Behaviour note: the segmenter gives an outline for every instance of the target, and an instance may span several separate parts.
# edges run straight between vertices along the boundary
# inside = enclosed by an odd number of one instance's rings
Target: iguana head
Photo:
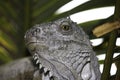
[[[39,63],[39,67],[41,71],[44,67],[44,72],[47,73],[47,71],[52,71],[53,75],[59,77],[62,75],[62,77],[67,78],[67,77],[72,78],[68,80],[80,80],[82,75],[82,79],[87,80],[93,75],[93,78],[95,78],[94,75],[91,70],[91,65],[95,68],[97,64],[97,60],[90,44],[88,37],[80,27],[78,27],[78,25],[69,18],[64,18],[51,22],[45,23],[36,25],[27,31],[25,35],[25,39],[26,45],[33,56],[34,60],[36,60],[36,64]],[[73,79],[73,75],[71,74],[74,74],[75,79]],[[67,80],[65,79],[61,79],[61,78],[58,80]],[[41,65],[45,66],[42,68]],[[92,80],[97,80],[95,79],[89,79]],[[56,75],[58,72],[58,76]],[[95,69],[98,70],[98,68]],[[67,71],[67,73],[64,72]],[[47,68],[48,70],[45,69]],[[68,75],[70,76],[67,76]]]
[[[77,26],[77,24],[71,20],[69,19],[71,18],[64,18],[60,19],[56,21],[47,23],[39,24],[36,25],[26,32],[25,37],[25,41],[27,46],[31,53],[32,52],[33,52],[37,50],[42,51],[40,52],[47,50],[65,50],[63,49],[70,50],[80,48],[80,45],[79,47],[79,45],[84,43],[85,41],[85,44],[89,43],[87,39],[86,38],[85,34],[81,28]],[[82,48],[86,49],[85,48],[84,46],[82,47],[81,48]],[[71,43],[76,43],[74,44],[69,44]]]

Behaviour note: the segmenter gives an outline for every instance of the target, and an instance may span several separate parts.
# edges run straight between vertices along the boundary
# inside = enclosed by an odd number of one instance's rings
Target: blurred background
[[[109,69],[112,78],[115,78],[116,75],[120,74],[118,70],[119,70],[118,66],[120,65],[120,37],[119,39],[120,32],[118,28],[115,32],[114,30],[116,29],[113,29],[109,31],[104,30],[105,34],[98,37],[97,38],[93,32],[93,30],[99,26],[103,25],[107,23],[112,23],[108,25],[110,26],[114,23],[114,22],[119,20],[120,15],[116,14],[118,13],[120,8],[118,5],[120,5],[120,0],[1,0],[0,3],[0,65],[4,64],[17,59],[25,57],[30,55],[25,46],[24,39],[24,35],[26,31],[27,30],[31,27],[36,24],[39,24],[45,22],[51,21],[64,17],[70,16],[70,18],[84,29],[84,31],[88,34],[93,46],[93,48],[96,53],[98,58],[99,58],[100,68],[101,72],[105,73],[106,68]],[[114,38],[112,48],[109,48],[110,40]],[[104,66],[108,61],[109,66],[106,67]],[[104,70],[103,72],[103,67],[105,67]],[[107,28],[108,30],[111,28]],[[114,26],[112,26],[112,27],[116,27]],[[113,55],[108,55],[111,54]]]

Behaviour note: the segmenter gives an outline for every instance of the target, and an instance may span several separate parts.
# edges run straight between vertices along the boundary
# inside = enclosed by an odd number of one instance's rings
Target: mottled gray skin
[[[54,77],[55,80],[100,80],[100,76],[101,76],[99,69],[98,59],[97,59],[95,54],[92,48],[89,40],[87,35],[85,33],[81,27],[77,27],[79,26],[69,18],[63,18],[53,22],[45,23],[36,25],[26,32],[25,37],[25,39],[26,45],[33,57],[40,70],[44,70],[41,72],[42,76],[42,80],[49,80],[49,78]],[[46,72],[46,76],[45,74]]]
[[[42,80],[41,77],[40,73],[39,75],[39,71],[37,67],[37,66],[34,65],[32,59],[32,57],[27,57],[25,58],[19,59],[11,62],[3,65],[1,66],[0,67],[0,80]]]

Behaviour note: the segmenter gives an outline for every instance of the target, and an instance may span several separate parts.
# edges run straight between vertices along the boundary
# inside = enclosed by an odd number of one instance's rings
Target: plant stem
[[[114,51],[116,40],[117,36],[115,35],[117,35],[116,31],[112,31],[114,32],[111,32],[109,42],[107,51],[105,60],[104,65],[103,72],[101,78],[101,80],[109,80],[110,74],[110,70],[112,62]]]
[[[120,80],[120,61],[118,61],[117,63],[116,61],[117,69],[116,76],[115,80]]]
[[[116,20],[120,20],[120,0],[116,0],[115,11],[114,19]],[[115,80],[120,80],[120,61],[119,59],[116,63],[117,67],[116,77]]]
[[[102,72],[101,80],[109,80],[110,76],[110,71],[113,57],[115,46],[116,41],[117,37],[117,30],[115,30],[111,32],[109,39],[108,47],[105,60],[104,65],[103,74]],[[114,15],[114,20],[118,20],[120,17],[120,0],[116,0],[115,10]]]

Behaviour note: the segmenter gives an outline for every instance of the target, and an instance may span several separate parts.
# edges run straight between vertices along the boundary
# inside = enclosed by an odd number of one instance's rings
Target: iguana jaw
[[[48,49],[46,45],[40,42],[30,42],[25,45],[29,48],[28,49],[32,54],[33,56],[34,54],[34,52],[41,51],[42,52],[47,49]]]

